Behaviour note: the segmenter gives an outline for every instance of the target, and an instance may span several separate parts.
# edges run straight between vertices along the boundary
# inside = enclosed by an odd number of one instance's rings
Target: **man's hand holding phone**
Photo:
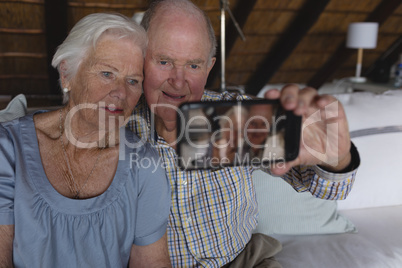
[[[328,95],[319,95],[317,91],[313,88],[308,87],[301,89],[296,85],[287,85],[281,91],[273,89],[266,92],[264,97],[267,99],[280,99],[283,108],[287,111],[292,111],[297,115],[302,116],[302,125],[299,155],[293,160],[280,165],[273,165],[271,170],[274,174],[281,175],[289,171],[291,167],[301,165],[320,165],[323,169],[333,172],[338,172],[343,170],[350,164],[351,160],[350,148],[351,144],[347,120],[344,110],[341,104],[335,97]]]

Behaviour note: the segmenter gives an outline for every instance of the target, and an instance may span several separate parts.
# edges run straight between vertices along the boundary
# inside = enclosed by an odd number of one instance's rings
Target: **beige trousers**
[[[282,248],[280,242],[273,238],[263,234],[257,234],[253,234],[251,239],[244,249],[232,262],[225,265],[224,268],[253,268],[251,267],[260,268],[282,268],[278,261],[273,256],[278,253]]]

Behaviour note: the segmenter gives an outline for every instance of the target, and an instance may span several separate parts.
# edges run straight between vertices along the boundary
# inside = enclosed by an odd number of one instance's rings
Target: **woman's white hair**
[[[65,40],[57,49],[52,61],[52,66],[58,70],[59,74],[64,76],[67,80],[71,80],[76,74],[82,62],[85,58],[91,48],[95,48],[98,40],[103,33],[113,34],[116,39],[123,38],[131,38],[135,44],[141,48],[144,57],[145,57],[147,42],[147,38],[145,30],[134,21],[132,19],[120,14],[114,13],[94,13],[83,18],[74,26]],[[68,95],[63,93],[64,103],[68,100]],[[60,86],[63,88],[62,82],[60,78]],[[63,62],[63,70],[60,69]]]
[[[246,121],[248,115],[248,111],[243,107],[239,106],[234,106],[231,108],[220,118],[219,123],[222,129],[223,128],[227,125],[228,122],[231,123],[231,127],[233,125],[233,121],[242,122],[243,120]]]

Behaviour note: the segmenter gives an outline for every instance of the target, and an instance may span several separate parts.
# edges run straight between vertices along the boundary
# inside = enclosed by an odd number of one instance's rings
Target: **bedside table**
[[[394,87],[393,83],[391,82],[385,84],[379,83],[374,83],[369,81],[362,83],[355,83],[348,81],[344,82],[347,87],[349,92],[354,91],[367,91],[377,93],[382,93],[389,90],[394,90],[399,88]]]

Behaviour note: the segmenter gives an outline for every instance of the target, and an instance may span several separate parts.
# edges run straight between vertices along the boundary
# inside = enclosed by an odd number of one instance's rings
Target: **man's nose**
[[[174,88],[181,88],[184,86],[185,82],[185,71],[183,66],[175,66],[171,71],[170,75],[169,82]]]

